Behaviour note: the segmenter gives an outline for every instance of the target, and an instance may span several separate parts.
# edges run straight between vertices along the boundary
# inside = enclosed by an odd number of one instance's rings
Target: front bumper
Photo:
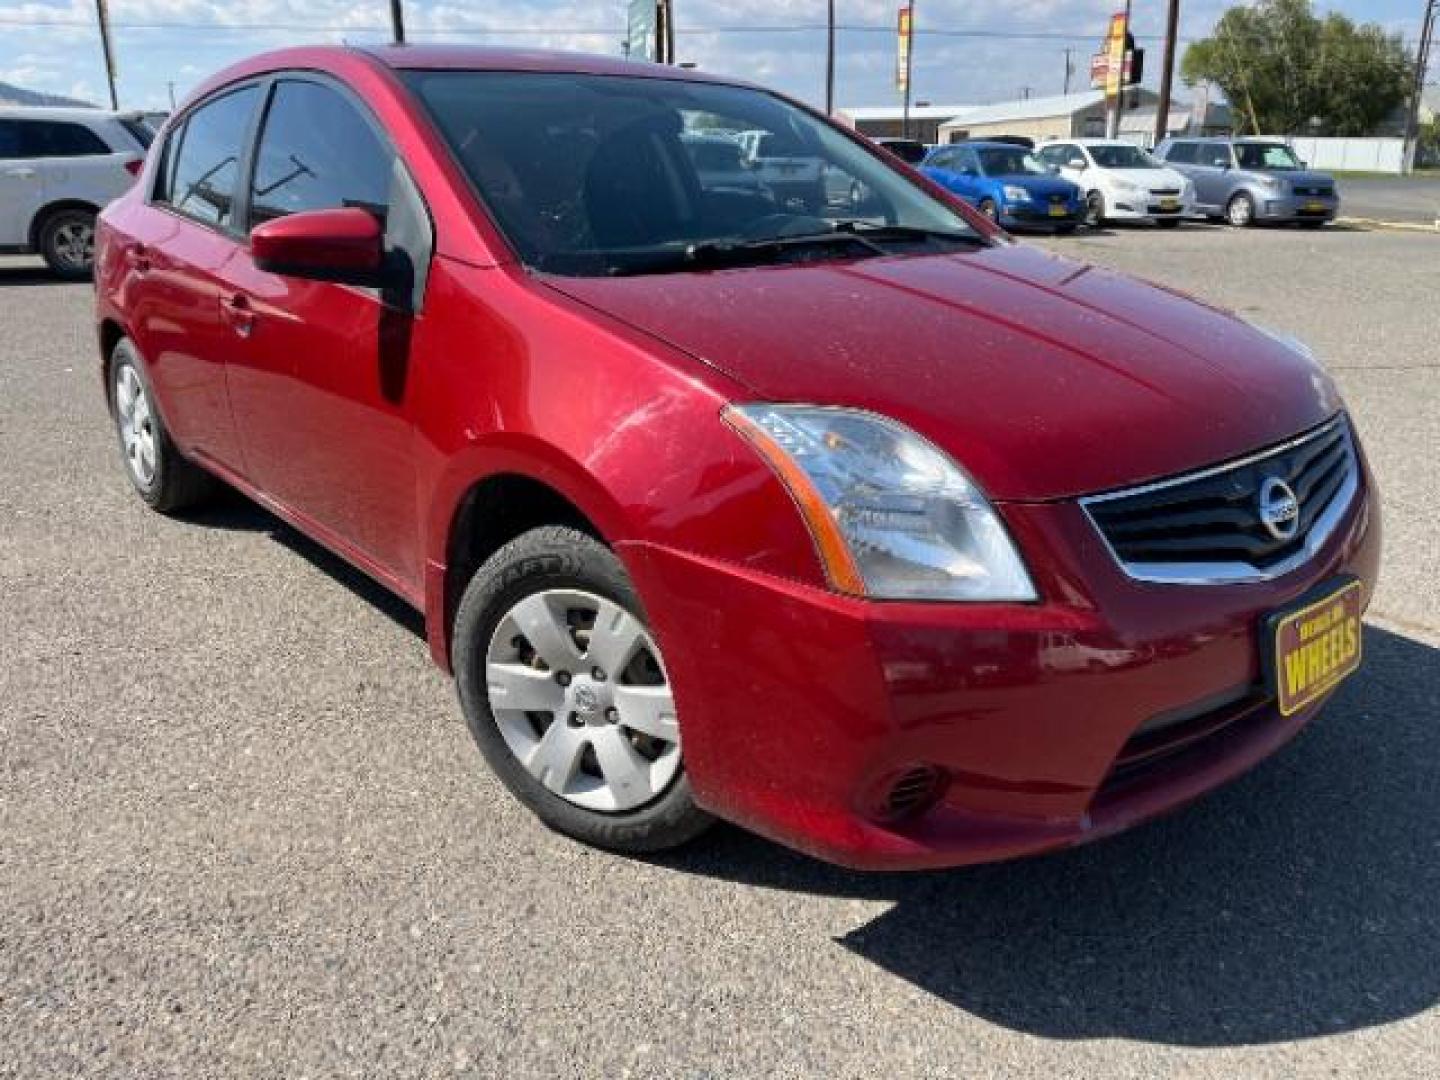
[[[1274,195],[1262,190],[1256,202],[1256,215],[1258,219],[1269,221],[1332,220],[1337,216],[1340,204],[1338,196],[1300,196],[1288,193]]]
[[[1118,196],[1107,204],[1106,217],[1118,220],[1158,220],[1173,219],[1182,220],[1194,213],[1193,203],[1181,197],[1174,198],[1173,202],[1168,198],[1147,193],[1143,195],[1133,195]]]
[[[1051,204],[1039,202],[1025,203],[1007,202],[1000,209],[1000,224],[1007,228],[1049,230],[1075,227],[1084,221],[1085,206],[1076,200],[1061,205],[1063,214],[1052,213]]]
[[[1082,843],[1173,809],[1241,773],[1286,742],[1317,710],[1282,718],[1263,690],[1256,627],[1267,613],[1342,572],[1361,578],[1367,604],[1378,566],[1379,526],[1368,474],[1345,520],[1313,561],[1274,581],[1225,586],[1168,586],[1140,583],[1123,575],[1078,504],[1010,504],[1004,509],[1046,599],[1036,605],[867,602],[642,543],[621,548],[655,625],[682,719],[687,773],[698,801],[720,816],[826,860],[865,869],[941,867],[1009,858]],[[879,812],[890,783],[919,765],[939,770],[947,783],[930,809],[896,822]],[[1183,713],[1164,739],[1137,730]]]

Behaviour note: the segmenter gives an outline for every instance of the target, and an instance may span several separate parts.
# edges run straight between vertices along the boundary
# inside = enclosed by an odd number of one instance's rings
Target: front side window
[[[1033,175],[1046,175],[1048,171],[1032,152],[1018,147],[989,147],[977,150],[984,173],[988,176]]]
[[[1275,171],[1298,171],[1303,167],[1290,148],[1283,144],[1242,143],[1236,145],[1236,154],[1241,168]]]
[[[802,250],[806,260],[864,254],[908,236],[912,244],[977,242],[964,217],[898,173],[881,152],[870,152],[832,125],[768,93],[750,88],[663,78],[547,72],[415,71],[405,74],[500,228],[527,266],[555,273],[587,275],[627,272],[683,272],[723,247],[727,253],[785,239],[784,257]],[[835,233],[888,227],[883,239],[851,241]],[[747,182],[736,183],[735,157],[726,144],[734,145]]]
[[[309,81],[283,81],[277,84],[260,135],[251,192],[251,226],[301,211],[357,207],[372,211],[383,221],[387,212],[394,155],[350,102],[333,88]]]
[[[1196,162],[1195,144],[1182,142],[1173,144],[1167,150],[1165,158],[1169,162],[1181,164],[1192,164]]]
[[[169,171],[168,189],[162,199],[178,211],[205,223],[225,227],[234,224],[234,207],[241,155],[258,95],[257,88],[250,86],[227,94],[200,107],[188,116],[182,129],[170,138],[167,155],[173,150],[174,162]]]

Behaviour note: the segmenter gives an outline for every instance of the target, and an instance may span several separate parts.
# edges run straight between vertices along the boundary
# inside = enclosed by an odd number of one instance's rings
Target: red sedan
[[[103,380],[131,484],[159,512],[193,507],[225,480],[422,609],[435,661],[454,673],[466,718],[492,770],[544,823],[588,842],[634,853],[675,846],[722,817],[819,856],[863,868],[938,866],[1009,857],[1083,842],[1176,807],[1248,768],[1289,739],[1360,664],[1360,618],[1375,582],[1380,532],[1374,483],[1334,385],[1303,346],[1170,292],[1017,244],[892,156],[785,97],[695,72],[563,54],[410,47],[289,50],[252,59],[211,78],[168,122],[136,187],[102,214],[96,257]],[[715,148],[764,144],[826,180],[800,189]]]

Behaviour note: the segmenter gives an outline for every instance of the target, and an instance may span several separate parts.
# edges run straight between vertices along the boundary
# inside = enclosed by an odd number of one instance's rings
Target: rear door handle
[[[5,170],[5,175],[11,177],[25,179],[33,178],[37,175],[37,171],[33,168],[27,167],[14,167]]]
[[[125,263],[139,275],[147,274],[151,268],[151,264],[148,251],[143,243],[131,243],[125,247],[124,252]]]
[[[220,302],[222,317],[240,337],[249,337],[254,328],[255,314],[248,299],[244,294],[237,293],[222,298]]]

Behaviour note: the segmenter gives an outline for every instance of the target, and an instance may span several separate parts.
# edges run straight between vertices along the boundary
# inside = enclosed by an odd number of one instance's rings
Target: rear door
[[[1195,162],[1189,174],[1195,183],[1197,202],[1208,209],[1220,210],[1228,200],[1229,189],[1232,185],[1232,153],[1229,145],[1224,142],[1195,144]]]
[[[0,246],[28,246],[30,223],[43,204],[43,186],[40,166],[24,145],[24,123],[18,119],[0,118]]]
[[[140,160],[144,153],[131,145],[127,135],[123,144],[115,146],[96,128],[106,127],[77,121],[37,119],[22,121],[24,143],[39,171],[44,202],[50,203],[66,200],[77,200],[102,208],[128,189],[135,176],[125,168],[126,163]]]
[[[414,375],[410,354],[414,292],[408,308],[374,289],[299,278],[261,270],[246,250],[223,268],[222,313],[230,325],[227,377],[247,467],[266,494],[305,517],[409,592],[418,592],[420,572],[410,405]],[[249,227],[297,212],[344,207],[366,208],[387,224],[387,249],[396,252],[397,236],[430,231],[428,215],[381,127],[345,89],[320,77],[284,76],[274,83],[258,136],[247,200]],[[429,254],[428,241],[412,257],[421,291]]]
[[[207,100],[172,128],[163,147],[157,182],[142,212],[125,215],[123,235],[117,235],[127,267],[125,288],[134,332],[168,428],[183,449],[245,474],[227,396],[223,361],[230,333],[220,322],[221,274],[240,249],[241,234],[236,215],[236,199],[243,153],[260,100],[260,86],[251,84]]]

